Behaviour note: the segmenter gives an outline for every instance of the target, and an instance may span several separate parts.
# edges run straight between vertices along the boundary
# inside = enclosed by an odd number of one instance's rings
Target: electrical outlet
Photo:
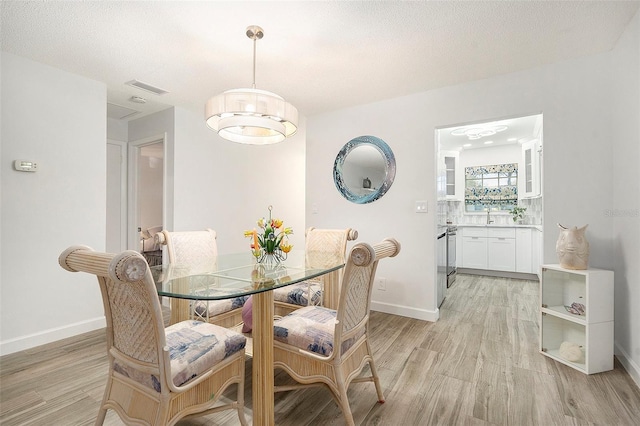
[[[380,278],[376,278],[377,285],[377,289],[381,291],[386,291],[386,278],[378,277]]]

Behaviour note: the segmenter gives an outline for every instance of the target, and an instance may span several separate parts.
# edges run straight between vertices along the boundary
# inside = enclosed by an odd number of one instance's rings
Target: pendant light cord
[[[252,88],[255,89],[256,87],[256,53],[257,39],[255,36],[253,39],[253,83]]]

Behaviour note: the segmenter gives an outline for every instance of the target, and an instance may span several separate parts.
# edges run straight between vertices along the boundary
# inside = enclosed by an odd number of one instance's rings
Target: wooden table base
[[[253,355],[252,378],[253,418],[253,425],[260,426],[274,426],[274,380],[273,357],[273,330],[274,300],[272,291],[265,291],[252,295],[253,301],[252,313],[253,317]]]

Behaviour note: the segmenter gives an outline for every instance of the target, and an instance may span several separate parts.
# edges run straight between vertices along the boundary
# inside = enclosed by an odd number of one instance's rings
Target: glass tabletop
[[[287,259],[279,263],[258,263],[250,252],[219,255],[213,260],[205,263],[183,264],[172,264],[150,267],[158,291],[158,295],[184,299],[203,300],[215,300],[235,298],[290,285],[321,276],[344,267],[344,259],[328,253],[297,251],[288,253]]]

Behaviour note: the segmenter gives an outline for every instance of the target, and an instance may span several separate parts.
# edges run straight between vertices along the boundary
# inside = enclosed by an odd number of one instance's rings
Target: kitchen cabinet
[[[465,268],[480,269],[487,269],[487,228],[482,228],[464,227],[462,230],[462,263],[460,266]]]
[[[539,273],[539,267],[541,260],[541,246],[542,234],[541,230],[535,227],[505,226],[459,226],[459,233],[461,237],[460,252],[458,253],[459,267],[463,268],[534,274]]]
[[[519,172],[519,193],[522,198],[531,198],[541,196],[541,145],[538,139],[533,140],[522,144],[522,165],[524,168],[523,172]]]
[[[543,233],[541,228],[533,228],[531,232],[532,232],[532,241],[531,248],[532,254],[531,256],[532,268],[531,272],[537,274],[539,279],[541,278],[541,273],[540,266],[543,260],[542,254],[543,240]]]
[[[455,151],[440,151],[441,161],[440,167],[442,167],[444,171],[443,177],[444,183],[443,182],[445,197],[446,200],[462,200],[464,197],[464,175],[462,170],[460,169],[459,152]]]
[[[515,263],[515,271],[522,273],[537,273],[537,265],[534,270],[534,253],[532,233],[534,231],[530,228],[517,228],[515,231],[515,252],[516,256]]]
[[[540,312],[540,352],[546,356],[586,374],[592,374],[613,369],[613,332],[614,328],[613,291],[613,271],[592,268],[585,270],[569,270],[556,265],[543,265],[541,269],[540,292],[541,307]],[[560,349],[565,345],[572,345],[574,352]],[[579,309],[575,311],[576,302],[584,307],[583,312]],[[567,309],[573,305],[573,312]]]
[[[516,266],[516,251],[515,228],[487,228],[487,269],[499,271],[514,271]]]

